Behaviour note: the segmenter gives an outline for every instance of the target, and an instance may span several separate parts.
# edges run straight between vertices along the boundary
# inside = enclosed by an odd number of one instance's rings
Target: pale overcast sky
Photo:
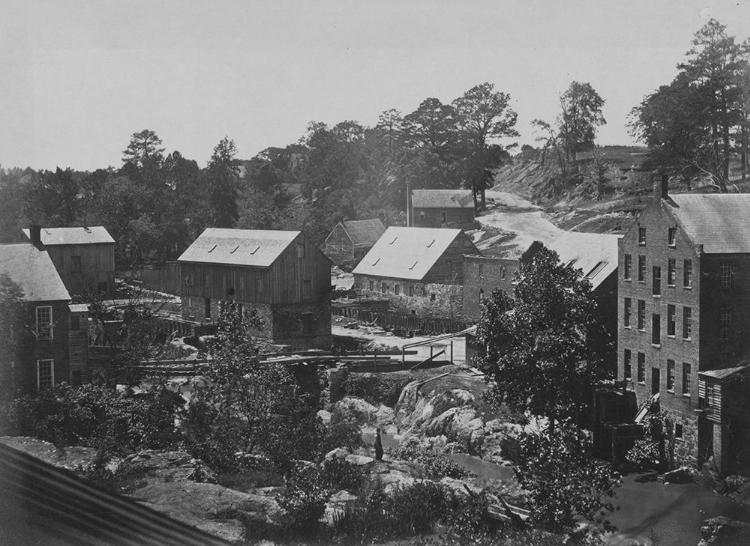
[[[750,31],[750,0],[708,0],[368,1],[218,1],[214,0],[134,1],[0,0],[0,165],[40,168],[69,167],[84,170],[119,165],[131,134],[146,128],[156,131],[168,151],[177,150],[204,166],[217,142],[226,135],[235,140],[241,158],[249,158],[268,146],[282,146],[299,140],[311,120],[333,124],[349,118],[373,126],[381,112],[392,107],[407,115],[429,96],[448,103],[476,84],[487,81],[510,95],[518,117],[519,143],[534,143],[530,123],[535,117],[554,121],[558,95],[574,80],[591,83],[606,101],[604,113],[608,123],[599,133],[600,144],[630,144],[625,125],[629,111],[647,94],[672,80],[695,32],[712,16],[728,26],[728,32],[743,41]]]

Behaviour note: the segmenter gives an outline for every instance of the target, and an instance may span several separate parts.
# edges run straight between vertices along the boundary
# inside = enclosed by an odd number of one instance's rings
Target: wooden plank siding
[[[114,243],[98,243],[94,244],[62,245],[51,245],[43,247],[48,253],[68,291],[73,295],[98,294],[98,283],[107,283],[107,296],[113,296],[115,291],[114,278],[115,268]],[[73,259],[79,257],[78,261]]]
[[[454,284],[463,284],[463,255],[467,252],[476,250],[470,239],[462,232],[453,241],[421,281],[424,283],[453,285]]]

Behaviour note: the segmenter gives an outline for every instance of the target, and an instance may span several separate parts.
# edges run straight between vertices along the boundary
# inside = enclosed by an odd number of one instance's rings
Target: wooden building
[[[391,308],[400,312],[443,318],[463,318],[463,255],[479,252],[468,236],[460,229],[441,229],[398,227],[389,227],[380,239],[354,269],[354,288],[360,294],[389,300]]]
[[[263,324],[257,335],[273,343],[302,348],[316,346],[329,348],[331,340],[331,261],[300,231],[248,230],[207,228],[179,258],[181,274],[182,309],[183,319],[205,323],[216,323],[221,302],[234,301],[246,308],[255,308]]]
[[[61,278],[70,294],[87,298],[96,295],[114,298],[115,290],[115,241],[103,226],[79,227],[44,228],[33,226],[23,230],[24,237],[39,248],[47,251]]]
[[[735,368],[750,348],[750,237],[747,223],[750,213],[750,194],[669,194],[666,181],[656,185],[654,199],[642,212],[619,244],[618,287],[618,375],[636,395],[639,405],[658,393],[661,410],[666,414],[676,441],[675,454],[678,463],[700,467],[709,460],[727,459],[721,432],[701,410],[707,403],[698,385],[702,376],[707,381],[721,370]]]
[[[5,340],[6,345],[0,356],[3,388],[11,387],[9,392],[14,393],[19,389],[25,392],[33,392],[50,387],[57,383],[74,381],[70,364],[70,296],[47,252],[27,243],[0,245],[0,277],[4,277],[3,284],[9,281],[13,287],[20,289],[19,315],[12,318],[12,325]],[[87,364],[85,357],[76,351],[75,370],[82,373],[75,376],[78,384]]]
[[[346,267],[353,267],[357,265],[383,234],[386,229],[381,220],[375,219],[339,222],[327,237],[324,246],[324,252],[336,265]]]
[[[475,220],[475,211],[473,195],[471,190],[413,190],[411,198],[411,220],[410,225],[414,227],[473,229]]]

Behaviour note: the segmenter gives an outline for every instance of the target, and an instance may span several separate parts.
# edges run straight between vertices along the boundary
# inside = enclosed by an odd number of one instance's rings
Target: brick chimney
[[[669,197],[668,188],[669,175],[665,173],[661,174],[661,178],[654,181],[654,197],[657,199],[666,199]]]
[[[36,224],[31,224],[29,231],[29,236],[31,244],[38,246],[42,246],[41,237],[41,226]]]

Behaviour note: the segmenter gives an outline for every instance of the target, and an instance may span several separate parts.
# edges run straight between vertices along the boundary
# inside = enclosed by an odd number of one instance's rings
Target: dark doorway
[[[657,394],[660,389],[660,370],[657,368],[652,368],[652,394]]]

